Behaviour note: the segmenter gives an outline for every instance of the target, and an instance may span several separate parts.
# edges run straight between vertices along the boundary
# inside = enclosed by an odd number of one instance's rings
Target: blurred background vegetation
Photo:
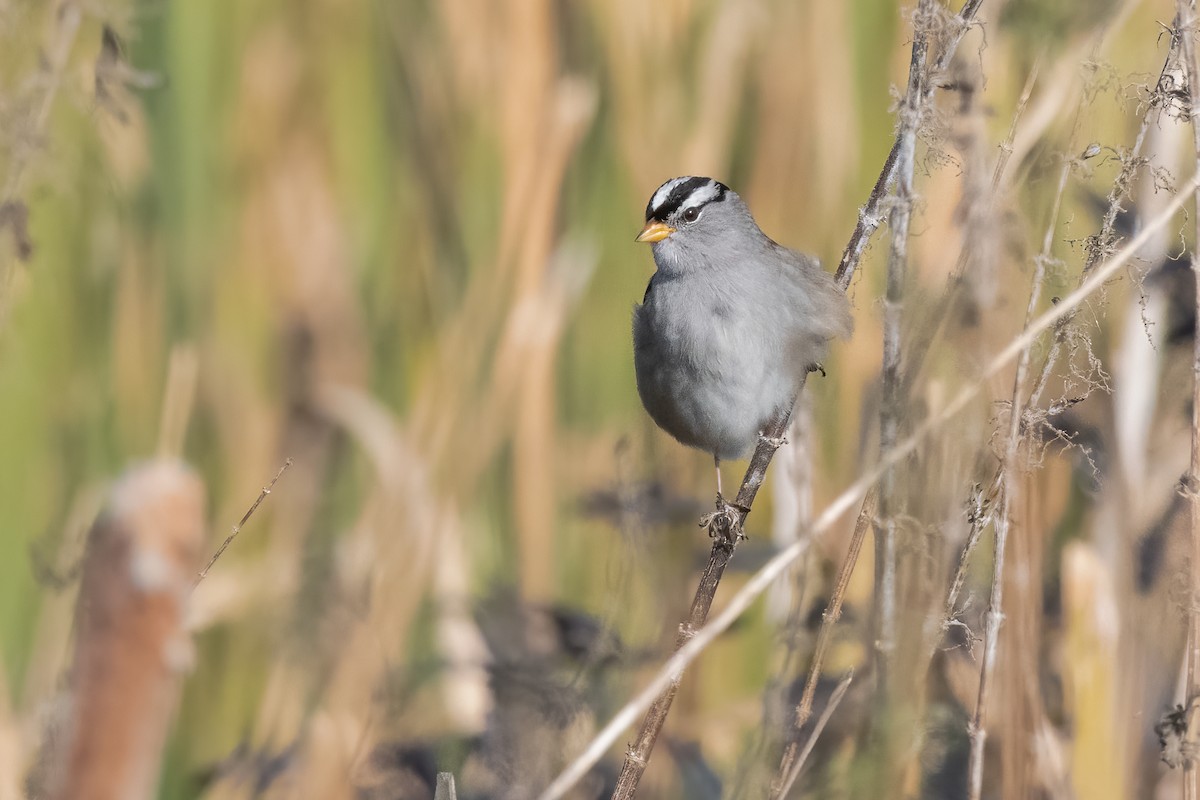
[[[294,464],[191,600],[195,650],[165,759],[160,797],[430,797],[433,770],[455,771],[463,797],[523,798],[539,791],[665,658],[709,544],[694,522],[711,500],[711,461],[658,433],[639,406],[631,370],[630,313],[653,269],[649,250],[633,243],[649,193],[675,174],[714,175],[741,192],[770,236],[835,264],[893,140],[895,88],[907,78],[912,10],[894,0],[588,0],[0,1],[0,709],[0,798],[20,797],[66,687],[77,565],[107,484],[130,464],[158,453],[184,457],[207,483],[213,548],[288,457]],[[1187,604],[1176,483],[1187,467],[1189,321],[1168,306],[1191,291],[1186,272],[1157,264],[1181,248],[1177,226],[1092,308],[1042,399],[1053,435],[1029,449],[990,732],[987,797],[1149,797],[1179,778],[1160,763],[1153,725],[1174,700]],[[906,316],[918,341],[965,251],[971,288],[910,388],[912,419],[934,411],[1019,329],[1061,165],[1097,143],[1096,155],[1072,161],[1045,297],[1068,292],[1087,257],[1103,203],[1124,163],[1169,48],[1170,2],[989,0],[954,61],[921,139]],[[771,774],[852,519],[814,543],[806,562],[690,670],[642,790],[645,797],[758,797]],[[964,629],[893,679],[903,700],[882,710],[871,702],[871,554],[863,555],[827,671],[831,685],[850,667],[860,672],[793,797],[961,797],[978,646],[980,623],[991,565],[981,546],[960,609]],[[884,244],[875,244],[850,290],[858,328],[809,384],[808,404],[733,565],[750,571],[876,458]],[[902,642],[938,610],[965,535],[971,487],[992,475],[1010,375],[923,449],[906,470]],[[1190,133],[1167,113],[1150,128],[1127,207],[1153,211],[1180,171]],[[1032,87],[996,202],[980,205],[1025,85]],[[880,768],[867,731],[882,713],[903,731],[899,755]],[[600,797],[621,759],[615,751],[578,795]]]

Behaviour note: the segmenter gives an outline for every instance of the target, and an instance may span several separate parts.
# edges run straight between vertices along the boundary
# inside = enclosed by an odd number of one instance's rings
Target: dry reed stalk
[[[1112,574],[1094,547],[1083,542],[1071,542],[1064,548],[1062,562],[1062,596],[1065,633],[1063,646],[1065,663],[1070,666],[1064,670],[1068,707],[1075,722],[1071,745],[1075,769],[1070,770],[1069,781],[1075,797],[1093,800],[1117,800],[1128,795],[1121,740],[1124,727],[1118,701],[1123,678],[1118,670],[1121,633],[1119,605],[1123,600],[1119,597]]]
[[[111,482],[83,487],[69,504],[61,538],[54,549],[54,555],[39,556],[38,560],[45,559],[47,563],[37,569],[42,573],[41,579],[53,587],[52,591],[44,593],[38,611],[36,638],[30,643],[24,667],[25,672],[23,684],[18,693],[18,707],[32,707],[57,693],[61,686],[61,678],[70,663],[78,585],[89,531],[104,508]]]
[[[987,736],[988,693],[995,665],[1000,626],[1003,619],[1004,568],[1013,501],[1017,491],[1018,452],[1021,444],[1025,386],[1031,358],[1032,340],[1021,351],[1018,357],[1009,406],[1009,423],[999,477],[999,508],[992,518],[994,538],[994,554],[990,601],[985,617],[984,645],[976,705],[968,731],[970,742],[970,754],[968,766],[968,788],[970,800],[980,800],[982,789],[984,747]],[[1062,201],[1074,159],[1064,156],[1040,253],[1034,260],[1034,270],[1023,328],[1028,329],[1035,317],[1047,268],[1052,259],[1052,249]],[[1071,141],[1076,137],[1082,115],[1077,111]]]
[[[556,501],[554,452],[556,409],[555,361],[569,303],[562,274],[550,275],[556,249],[563,239],[556,210],[567,167],[596,114],[597,96],[593,86],[580,79],[562,78],[546,87],[550,96],[546,120],[530,120],[525,108],[529,98],[516,98],[510,105],[514,116],[535,127],[511,143],[512,163],[531,176],[527,197],[506,199],[505,213],[523,218],[513,226],[520,233],[514,294],[503,338],[518,351],[516,362],[499,369],[506,379],[515,381],[512,436],[514,525],[519,539],[519,585],[525,598],[545,602],[553,596],[555,570],[554,547]],[[517,12],[517,18],[533,17],[541,39],[550,40],[549,3],[529,3],[548,8],[536,14]],[[567,272],[590,274],[586,259],[557,259],[568,263]],[[458,448],[452,458],[456,460],[474,445]],[[553,307],[539,311],[536,304],[548,299]],[[456,418],[471,418],[470,409]]]
[[[909,456],[926,438],[964,410],[980,394],[987,382],[996,376],[1044,333],[1069,315],[1097,291],[1134,257],[1139,248],[1162,228],[1184,204],[1187,195],[1200,187],[1200,174],[1187,182],[1162,212],[1147,220],[1142,230],[1110,259],[1095,269],[1086,281],[1028,325],[984,366],[976,379],[962,388],[935,414],[926,419],[892,450],[881,455],[880,461],[835,498],[814,522],[808,538],[798,541],[773,557],[751,577],[714,619],[692,635],[661,668],[649,684],[621,708],[584,750],[538,798],[542,800],[558,800],[576,784],[630,725],[677,679],[677,675],[752,605],[756,599],[792,564],[807,551],[810,542],[828,529],[856,503],[860,503],[884,472]]]
[[[230,533],[217,549],[203,568],[198,572],[195,580],[197,584],[206,578],[211,569],[237,537],[242,529],[261,504],[272,491],[283,474],[293,463],[292,459],[288,458],[268,484],[262,488],[259,494],[237,524],[233,526]]]
[[[183,447],[194,404],[199,371],[199,361],[196,347],[189,343],[174,346],[170,352],[165,394],[162,403],[158,438],[157,453],[158,458],[179,458],[183,451]]]
[[[1043,596],[1030,588],[1043,586],[1043,559],[1047,532],[1037,513],[1039,486],[1030,471],[1021,473],[1020,503],[1014,514],[1010,544],[1009,568],[1005,577],[1009,601],[1005,614],[1004,636],[1000,650],[1000,687],[995,696],[1004,700],[999,703],[1001,723],[995,727],[1001,746],[1000,784],[1004,800],[1023,800],[1038,793],[1034,767],[1038,759],[1033,746],[1042,724],[1048,722],[1042,697],[1043,686],[1039,678],[1039,654],[1042,640]]]
[[[454,777],[452,773],[441,772],[437,776],[434,800],[457,800],[457,797]]]
[[[338,656],[304,737],[295,785],[305,787],[305,795],[332,800],[355,796],[355,772],[370,754],[377,739],[378,692],[388,668],[403,649],[413,620],[432,577],[431,566],[439,536],[454,515],[431,488],[429,471],[389,412],[364,392],[346,387],[325,387],[319,398],[322,411],[357,442],[374,468],[377,483],[345,543],[341,579],[350,595],[365,598],[338,645]]]
[[[781,786],[777,794],[773,792],[772,797],[786,798],[799,776],[821,733],[842,700],[853,679],[853,673],[850,673],[835,687],[821,715],[814,726],[803,747],[789,765]]]
[[[155,461],[131,471],[114,487],[107,507],[90,532],[79,597],[75,655],[71,675],[71,708],[60,751],[51,758],[48,798],[104,800],[134,800],[155,796],[161,752],[175,701],[179,675],[191,662],[191,645],[184,629],[184,611],[204,533],[204,489],[199,479],[181,464],[171,461]]]
[[[532,3],[530,8],[503,7],[512,14],[507,23],[523,45],[509,48],[509,59],[497,66],[500,84],[504,179],[501,191],[503,215],[491,267],[475,270],[460,305],[438,335],[439,356],[417,383],[424,388],[414,401],[410,426],[418,449],[429,456],[430,463],[454,475],[447,484],[469,490],[470,482],[461,481],[464,455],[470,457],[469,465],[486,464],[488,460],[477,455],[479,439],[511,430],[512,406],[490,403],[479,409],[478,396],[498,396],[477,386],[489,355],[497,351],[496,362],[506,345],[503,341],[497,350],[496,341],[511,337],[514,322],[519,322],[541,290],[545,267],[558,239],[556,209],[566,168],[594,115],[595,97],[591,86],[581,81],[552,74],[557,67],[546,3]],[[493,373],[483,379],[499,385],[514,398],[519,392],[519,374]]]
[[[890,244],[887,265],[883,328],[882,393],[880,412],[880,451],[890,450],[898,440],[905,404],[901,383],[903,299],[908,269],[907,245],[914,197],[913,178],[917,134],[923,121],[930,30],[936,12],[932,0],[920,0],[912,22],[914,31],[906,93],[898,111],[899,126],[895,172],[896,192],[889,216]],[[901,510],[900,489],[895,471],[888,471],[882,478],[879,494],[879,517],[875,529],[875,599],[873,633],[877,719],[881,719],[890,694],[890,669],[897,630],[896,592],[897,557],[896,548],[897,527],[896,518]]]
[[[1189,601],[1187,607],[1188,628],[1184,706],[1189,710],[1189,741],[1196,741],[1200,718],[1196,705],[1200,697],[1200,317],[1198,315],[1193,348],[1193,385],[1190,465],[1186,489],[1189,498],[1191,514],[1190,540],[1191,544]],[[1200,175],[1200,83],[1200,77],[1195,50],[1196,25],[1194,0],[1177,0],[1174,39],[1178,41],[1183,65],[1186,71],[1189,99],[1187,110],[1191,122],[1196,159],[1195,172]],[[1196,278],[1196,310],[1200,315],[1200,258],[1196,255],[1200,247],[1200,193],[1197,193],[1193,218],[1194,228],[1192,268]],[[1184,761],[1184,797],[1188,800],[1200,799],[1200,772],[1193,756]]]
[[[743,533],[744,525],[774,453],[783,442],[783,436],[788,426],[790,414],[785,413],[773,420],[761,436],[733,505],[718,505],[717,512],[707,517],[705,523],[714,540],[709,559],[700,579],[687,619],[679,627],[675,648],[677,654],[686,647],[700,629],[705,627],[714,597],[725,570]],[[629,747],[612,799],[627,800],[635,795],[651,755],[676,695],[682,676],[682,669],[671,674],[671,678],[648,708],[634,743]]]
[[[910,347],[903,382],[907,386],[915,385],[922,371],[933,345],[944,336],[951,316],[950,311],[958,305],[967,289],[966,270],[975,254],[970,236],[964,238],[952,276],[932,315],[936,321],[930,326],[930,332],[923,338],[917,338]],[[1040,59],[1034,62],[1026,79],[1005,139],[1000,143],[989,189],[986,195],[972,202],[967,216],[980,220],[993,220],[999,199],[1007,190],[1007,185],[1012,176],[1006,172],[1014,151],[1014,144],[1019,132],[1026,133],[1027,129],[1021,126],[1034,87],[1037,83],[1041,68]],[[1040,135],[1053,117],[1047,117],[1042,126],[1032,126]]]
[[[779,549],[786,546],[801,536],[811,522],[812,516],[814,464],[813,414],[811,394],[802,394],[794,408],[786,437],[791,446],[777,454],[773,473],[770,536],[772,544]],[[803,579],[799,573],[788,581],[781,581],[772,591],[768,599],[768,616],[773,621],[786,625],[789,615],[795,617],[804,592],[796,585]]]
[[[597,98],[593,86],[577,79],[563,78],[552,84],[538,137],[512,143],[506,152],[515,173],[505,191],[520,212],[506,213],[494,269],[480,271],[467,289],[467,296],[439,340],[444,356],[432,366],[436,373],[423,380],[407,427],[417,447],[446,479],[446,491],[469,497],[481,475],[509,435],[513,444],[513,507],[519,546],[520,585],[526,596],[545,600],[552,594],[555,475],[553,450],[555,410],[554,371],[557,349],[571,309],[589,281],[595,258],[583,249],[564,242],[556,211],[569,163],[595,116]],[[538,83],[537,69],[521,78]],[[482,377],[484,360],[490,353],[491,365]],[[477,398],[488,397],[490,402],[481,405]]]
[[[902,139],[898,136],[889,154],[866,203],[859,211],[858,220],[842,256],[835,274],[836,283],[845,290],[849,285],[869,241],[884,219],[882,208],[896,175]],[[975,15],[984,0],[966,0],[959,12],[948,26],[949,33],[928,74],[933,77],[947,68],[963,37],[973,24]],[[928,80],[923,83],[921,105],[925,104],[931,97],[936,86],[936,81]]]
[[[832,636],[833,628],[841,615],[843,600],[868,530],[873,525],[877,494],[877,490],[873,487],[864,498],[846,556],[839,571],[834,590],[824,612],[805,686],[793,717],[791,729],[794,734],[785,748],[780,765],[772,784],[771,798],[781,798],[785,796],[797,770],[797,760],[801,757],[798,733],[810,718],[817,684]]]

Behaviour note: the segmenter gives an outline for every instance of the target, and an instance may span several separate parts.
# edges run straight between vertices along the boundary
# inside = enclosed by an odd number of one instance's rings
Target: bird
[[[760,229],[743,199],[726,185],[710,177],[682,176],[665,181],[652,195],[645,210],[645,224],[635,241],[651,244],[655,268],[641,301],[633,310],[634,365],[638,394],[652,421],[680,443],[712,454],[716,471],[718,508],[725,504],[721,491],[721,461],[745,458],[773,419],[790,412],[807,373],[820,367],[831,339],[850,337],[854,325],[846,295],[814,258],[776,243]]]

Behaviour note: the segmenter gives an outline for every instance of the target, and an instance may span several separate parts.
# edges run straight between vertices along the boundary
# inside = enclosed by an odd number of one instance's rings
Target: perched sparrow
[[[741,197],[719,181],[702,177],[680,177],[667,181],[654,193],[646,209],[646,223],[636,241],[652,243],[656,271],[649,281],[642,304],[634,307],[633,328],[637,385],[643,404],[655,423],[682,443],[713,454],[720,494],[720,460],[745,457],[769,422],[781,412],[789,412],[807,371],[818,367],[831,338],[850,336],[852,325],[847,298],[816,260],[777,244],[761,231]]]

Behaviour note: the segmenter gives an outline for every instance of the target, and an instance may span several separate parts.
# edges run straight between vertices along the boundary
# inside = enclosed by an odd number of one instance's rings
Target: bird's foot
[[[738,505],[728,503],[719,492],[716,497],[715,511],[702,516],[699,523],[700,527],[707,529],[710,538],[718,539],[731,546],[747,538],[743,528],[743,521],[748,510]]]
[[[821,363],[817,362],[810,365],[808,369],[809,372],[820,372],[823,378],[828,376],[825,369]]]
[[[764,432],[759,432],[759,439],[771,445],[776,449],[777,449],[788,443],[786,436],[774,437],[770,437]]]

